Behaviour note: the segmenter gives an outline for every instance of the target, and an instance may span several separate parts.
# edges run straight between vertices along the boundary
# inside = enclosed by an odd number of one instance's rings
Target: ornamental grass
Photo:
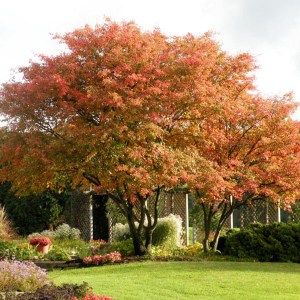
[[[8,239],[12,238],[15,234],[12,225],[10,221],[7,217],[6,215],[5,208],[0,205],[0,239]]]

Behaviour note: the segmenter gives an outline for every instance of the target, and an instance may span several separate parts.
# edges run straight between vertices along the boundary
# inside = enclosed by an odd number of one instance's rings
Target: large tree
[[[252,157],[257,156],[262,143],[269,145],[262,155],[267,155],[273,149],[281,149],[283,130],[290,127],[289,136],[298,134],[292,121],[287,120],[289,105],[282,101],[265,100],[254,94],[251,74],[255,68],[251,56],[247,54],[231,56],[221,50],[218,44],[207,34],[197,38],[189,34],[182,37],[168,37],[155,30],[151,32],[143,32],[133,23],[118,24],[107,20],[104,25],[93,28],[86,27],[56,38],[67,45],[67,52],[53,57],[40,56],[39,60],[21,69],[23,80],[5,84],[1,91],[0,110],[8,118],[0,150],[1,178],[12,181],[20,193],[30,190],[40,191],[71,183],[72,187],[91,188],[100,193],[106,193],[113,199],[127,219],[133,240],[136,254],[144,254],[151,245],[152,234],[157,222],[157,203],[161,191],[183,185],[197,192],[201,203],[208,210],[206,224],[210,222],[211,214],[227,205],[230,194],[240,203],[243,196],[252,192],[249,178],[261,176],[261,169]],[[271,170],[275,166],[279,170],[288,159],[283,159],[266,165]],[[236,153],[241,148],[246,162],[243,166]],[[266,138],[275,138],[279,147],[267,142]],[[291,151],[297,151],[293,143],[290,148],[286,148],[289,158]],[[259,107],[266,108],[266,117],[261,117]],[[151,195],[155,205],[147,206],[146,202]],[[142,230],[146,231],[146,240],[142,240]],[[270,182],[265,180],[265,186],[270,186]],[[152,214],[148,208],[155,206]]]
[[[157,203],[162,190],[176,187],[189,169],[192,170],[196,163],[206,168],[205,161],[195,156],[191,158],[192,148],[178,149],[167,142],[166,137],[182,114],[182,110],[190,95],[183,89],[190,84],[185,74],[189,68],[189,62],[184,60],[180,46],[188,42],[180,39],[172,41],[157,30],[143,33],[134,23],[117,24],[108,20],[104,25],[94,28],[86,27],[58,37],[68,48],[68,52],[52,57],[40,56],[38,62],[32,62],[29,66],[19,69],[23,74],[23,80],[6,84],[2,87],[0,104],[2,113],[7,116],[7,126],[1,147],[2,180],[11,180],[20,194],[30,190],[36,192],[71,183],[72,187],[91,188],[98,192],[108,194],[116,203],[127,219],[133,240],[136,254],[144,254],[151,244],[152,233],[157,223]],[[199,38],[199,48],[204,51],[200,56],[206,59],[210,52],[217,52],[216,44],[207,37]],[[154,211],[151,215],[146,202],[151,195],[154,200]],[[142,229],[146,231],[146,242],[142,240]]]

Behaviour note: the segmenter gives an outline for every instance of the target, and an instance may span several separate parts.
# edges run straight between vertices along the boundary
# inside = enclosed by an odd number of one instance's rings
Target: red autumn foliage
[[[40,56],[40,60],[20,69],[23,75],[23,81],[6,83],[1,90],[0,109],[7,118],[8,125],[2,133],[2,141],[0,150],[1,180],[11,180],[20,192],[26,192],[29,188],[35,191],[61,187],[71,182],[72,186],[91,187],[97,192],[109,195],[127,218],[134,244],[136,254],[144,254],[151,243],[151,236],[157,222],[157,204],[161,190],[173,189],[179,186],[188,188],[196,193],[205,213],[206,230],[209,234],[212,217],[219,211],[222,215],[217,232],[221,228],[232,209],[252,201],[271,198],[275,201],[281,200],[282,205],[288,205],[300,196],[299,139],[299,124],[290,118],[296,104],[289,94],[282,97],[265,98],[259,95],[253,84],[254,61],[250,54],[230,55],[222,50],[209,34],[198,37],[189,34],[182,37],[166,37],[158,30],[143,32],[133,23],[117,23],[107,20],[104,25],[93,28],[87,26],[56,38],[67,45],[68,51],[54,57]],[[154,211],[150,211],[145,201],[152,195]],[[141,214],[137,215],[134,209],[134,202],[138,202]],[[146,243],[140,238],[143,226],[146,232]],[[218,232],[213,241],[217,244]],[[232,205],[229,200],[232,195],[234,200]],[[133,224],[138,220],[138,228]]]

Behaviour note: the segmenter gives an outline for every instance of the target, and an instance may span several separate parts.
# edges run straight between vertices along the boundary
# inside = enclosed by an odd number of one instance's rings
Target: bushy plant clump
[[[96,254],[92,256],[88,256],[84,258],[83,259],[83,263],[87,265],[102,265],[108,263],[115,263],[120,262],[122,261],[122,257],[120,253],[121,252],[115,251],[114,252],[102,255]]]
[[[239,231],[233,231],[227,235],[224,247],[224,254],[235,256],[242,258],[247,258],[249,257],[254,258],[260,261],[285,261],[300,262],[300,224],[295,224],[275,223],[270,225],[253,224],[247,228],[244,228]]]
[[[80,256],[82,258],[86,256],[92,256],[96,254],[98,254],[103,255],[118,251],[123,257],[130,256],[134,255],[134,250],[133,246],[132,239],[129,239],[124,241],[119,242],[107,243],[91,241],[90,244],[89,250],[89,254],[88,255]]]
[[[197,242],[191,245],[178,247],[176,248],[171,248],[163,246],[152,246],[151,249],[151,255],[153,258],[157,258],[178,259],[182,259],[192,257],[200,256],[203,251],[203,246],[202,244]]]
[[[64,223],[64,224],[58,226],[55,231],[45,230],[41,232],[37,232],[33,233],[28,236],[29,239],[38,237],[43,236],[45,236],[53,239],[66,240],[78,240],[80,239],[80,235],[81,233],[79,229],[70,227],[69,225]]]
[[[113,239],[115,242],[119,242],[122,241],[127,240],[131,237],[130,233],[129,226],[128,224],[116,223],[118,224],[115,224],[113,232]],[[137,222],[135,225],[137,226]]]
[[[15,242],[0,242],[0,259],[15,259],[21,261],[25,260],[29,260],[42,256],[42,254],[38,252],[35,251],[35,247],[31,246],[29,243],[25,243],[19,244]]]
[[[55,245],[44,257],[45,259],[53,261],[68,261],[72,259],[71,255],[69,254],[67,250],[66,250],[61,247]]]
[[[54,238],[57,239],[63,239],[76,240],[80,239],[80,231],[79,229],[70,227],[68,224],[61,224],[63,225],[58,226],[56,230],[55,231]]]
[[[169,216],[162,218],[159,219],[156,227],[153,233],[152,241],[153,245],[164,245],[162,246],[173,248],[178,247],[182,245],[182,237],[181,239],[182,231],[182,219],[177,215],[170,214]]]
[[[168,216],[163,218],[159,218],[156,228],[153,232],[152,241],[153,245],[161,245],[172,248],[182,246],[182,241],[181,237],[182,233],[182,221],[180,216],[171,214]],[[124,224],[117,223],[114,228],[114,241],[122,241],[130,239],[130,233],[128,224]]]
[[[45,271],[31,262],[27,262],[13,261],[2,260],[0,263],[0,291],[6,292],[15,291],[27,292],[34,291],[43,286],[49,282],[47,274]]]

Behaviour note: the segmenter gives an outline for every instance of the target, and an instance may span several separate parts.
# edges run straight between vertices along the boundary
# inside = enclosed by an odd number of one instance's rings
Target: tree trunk
[[[148,228],[150,229],[146,230],[146,237],[145,246],[147,250],[147,251],[151,251],[150,250],[152,243],[153,229]]]
[[[128,207],[127,212],[127,219],[131,235],[133,242],[134,249],[135,255],[141,256],[146,254],[147,252],[147,250],[144,244],[143,243],[141,231],[142,230],[138,230],[135,225],[134,222],[135,221],[134,216],[133,208],[132,207]]]
[[[217,250],[218,243],[220,235],[220,230],[217,230],[214,235],[213,244],[213,249],[212,247],[213,252],[216,252]]]
[[[218,224],[217,228],[214,235],[213,244],[213,252],[215,252],[217,251],[218,243],[221,231],[226,221],[230,216],[233,211],[234,208],[232,204],[224,203],[224,207],[220,218]]]
[[[211,224],[213,215],[211,209],[208,207],[203,203],[202,202],[202,207],[204,214],[204,224],[205,234],[203,242],[204,250],[205,253],[209,253],[210,249],[209,239],[211,231]]]
[[[142,196],[138,194],[136,195],[138,200],[140,204],[140,214],[136,215],[134,211],[134,207],[132,203],[128,199],[124,198],[122,193],[117,194],[108,193],[110,197],[117,205],[120,210],[126,217],[133,243],[135,254],[141,256],[149,253],[150,248],[152,244],[152,238],[153,232],[156,227],[158,218],[158,209],[157,207],[159,199],[161,188],[157,188],[155,192],[156,192],[156,197],[154,201],[154,206],[153,217],[151,214],[146,204],[147,197]],[[146,241],[144,243],[142,234],[144,228],[146,236]],[[139,226],[135,227],[135,222],[137,222]],[[147,225],[144,224],[147,217]]]

